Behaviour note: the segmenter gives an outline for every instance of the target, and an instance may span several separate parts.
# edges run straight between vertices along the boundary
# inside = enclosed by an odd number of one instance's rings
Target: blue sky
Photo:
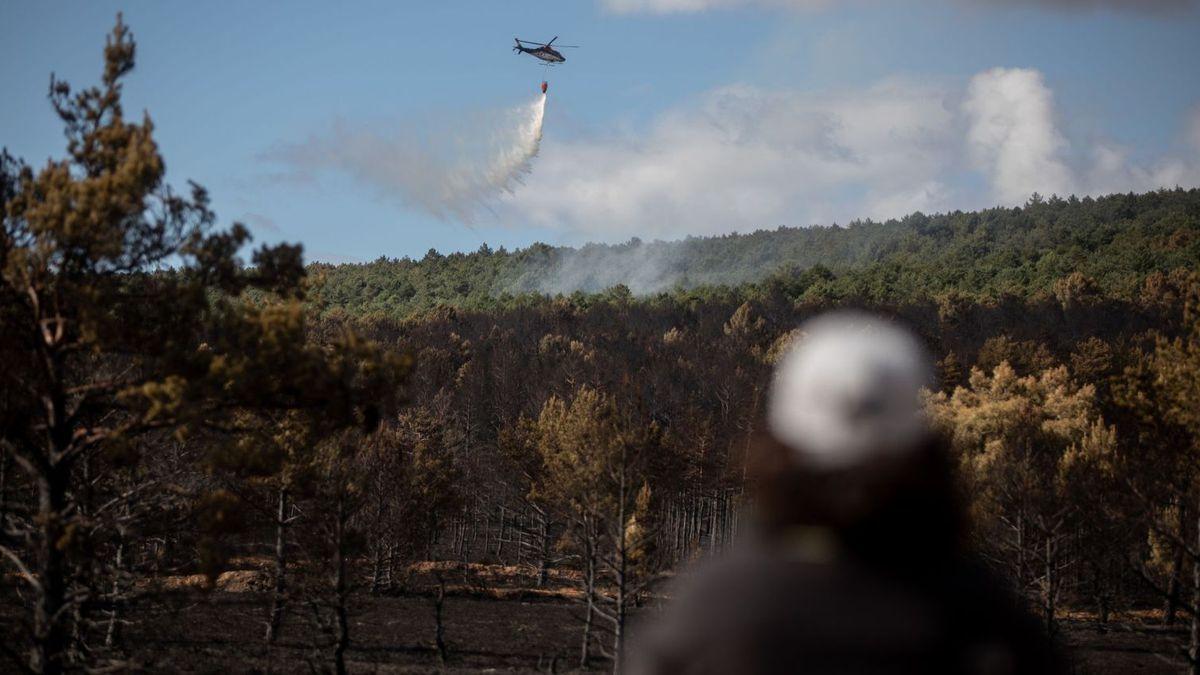
[[[335,261],[423,255],[427,249],[474,250],[485,241],[493,246],[663,238],[929,211],[1021,202],[1029,191],[1090,194],[1200,183],[1200,8],[1193,1],[981,0],[627,0],[480,2],[255,3],[69,2],[0,4],[0,143],[35,165],[63,153],[62,133],[44,97],[50,72],[79,86],[96,82],[104,36],[120,9],[138,40],[138,67],[126,84],[126,109],[149,111],[174,184],[191,178],[209,188],[222,221],[243,220],[261,241],[302,241],[311,258]],[[509,109],[530,102],[545,71],[533,59],[509,52],[512,36],[536,40],[554,37],[583,46],[547,74],[551,87],[541,148],[522,184],[465,222],[433,216],[389,185],[396,172],[352,148],[338,147],[334,128],[418,138],[428,149],[477,143],[484,162]],[[291,165],[280,149],[321,148],[321,158],[305,166]],[[423,158],[399,153],[392,161],[411,165]]]

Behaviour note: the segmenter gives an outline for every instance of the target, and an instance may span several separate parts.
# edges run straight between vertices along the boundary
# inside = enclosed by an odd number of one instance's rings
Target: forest
[[[1200,205],[1200,191],[1177,189],[1144,194],[1121,194],[1085,199],[1034,196],[1024,207],[927,216],[919,213],[883,223],[853,222],[846,226],[789,228],[669,242],[632,240],[617,246],[590,244],[577,249],[538,244],[512,252],[483,245],[475,253],[442,255],[432,250],[421,260],[382,258],[367,264],[312,264],[309,271],[323,280],[312,300],[315,307],[399,319],[443,305],[474,309],[503,309],[547,295],[596,295],[622,285],[641,298],[694,295],[704,298],[749,286],[784,285],[789,293],[810,299],[869,300],[894,304],[957,293],[976,298],[1053,293],[1055,284],[1075,272],[1083,275],[1105,296],[1133,299],[1141,292],[1147,275],[1192,267],[1200,252],[1194,221]]]
[[[352,265],[303,264],[298,245],[250,247],[246,227],[220,227],[203,187],[169,188],[150,116],[130,116],[122,105],[122,83],[134,67],[135,44],[120,21],[108,40],[100,84],[78,90],[54,80],[49,100],[67,135],[66,155],[37,169],[4,153],[0,165],[0,522],[2,655],[8,668],[44,674],[78,670],[376,670],[388,665],[418,669],[617,670],[631,632],[664,601],[660,584],[689,563],[727,550],[738,538],[751,491],[745,470],[764,428],[764,400],[774,364],[805,319],[839,306],[869,310],[912,327],[936,355],[940,385],[926,395],[927,412],[952,449],[976,547],[1087,670],[1117,672],[1125,666],[1096,644],[1152,657],[1149,662],[1200,673],[1200,333],[1200,191],[1181,189],[1084,199],[1035,196],[1023,207],[662,242],[441,255]],[[595,279],[560,293],[543,292],[564,266],[644,247],[665,263],[662,288],[640,290]]]

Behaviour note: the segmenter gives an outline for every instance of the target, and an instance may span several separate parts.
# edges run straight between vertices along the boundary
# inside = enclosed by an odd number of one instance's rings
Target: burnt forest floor
[[[328,662],[328,651],[313,650],[321,640],[308,615],[290,615],[278,644],[269,653],[263,642],[265,594],[217,592],[193,599],[177,598],[170,609],[159,601],[153,616],[142,617],[126,630],[125,641],[134,646],[137,657],[150,671],[235,672],[319,672]],[[448,657],[446,672],[548,672],[555,658],[558,672],[576,671],[579,648],[581,606],[569,601],[447,597],[443,608]],[[432,598],[424,596],[373,597],[366,595],[353,597],[349,628],[354,640],[346,655],[351,672],[408,673],[438,670],[438,658],[434,643],[435,622]],[[1186,626],[1171,630],[1135,621],[1113,621],[1106,632],[1098,632],[1092,622],[1068,619],[1063,622],[1063,638],[1079,673],[1178,673],[1184,670],[1182,660],[1171,655],[1186,638]],[[607,670],[607,663],[596,659],[593,669]]]
[[[345,655],[349,671],[358,673],[487,672],[567,672],[578,670],[582,606],[575,601],[579,594],[571,572],[554,572],[540,589],[529,575],[511,567],[424,562],[409,568],[396,593],[375,595],[359,591],[348,601],[351,644]],[[203,577],[171,577],[143,590],[141,599],[124,608],[114,657],[124,661],[123,669],[153,672],[234,673],[267,672],[326,672],[331,664],[328,637],[315,625],[313,607],[297,601],[290,604],[278,642],[269,649],[263,641],[269,599],[266,573],[257,565],[222,575],[213,589],[204,589]],[[1088,615],[1072,614],[1062,618],[1062,639],[1078,673],[1181,673],[1185,668],[1177,647],[1187,641],[1187,621],[1165,629],[1154,612],[1117,616],[1102,633]],[[434,580],[441,575],[446,589],[443,611],[447,661],[441,668],[435,644]],[[17,609],[9,596],[0,614],[0,630],[11,635]],[[609,670],[608,662],[597,658],[589,666],[596,671]]]

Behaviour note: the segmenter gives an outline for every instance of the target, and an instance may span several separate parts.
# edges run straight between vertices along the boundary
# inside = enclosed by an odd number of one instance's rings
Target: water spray
[[[541,95],[527,107],[520,120],[519,127],[511,145],[507,148],[501,147],[492,160],[483,185],[492,187],[497,191],[512,193],[522,180],[532,169],[532,161],[539,153],[542,136],[545,108],[548,96],[546,92],[548,85],[543,81]]]

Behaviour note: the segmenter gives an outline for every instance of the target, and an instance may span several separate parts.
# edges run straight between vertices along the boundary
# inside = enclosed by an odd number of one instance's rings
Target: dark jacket
[[[628,668],[636,675],[655,673],[965,673],[1003,674],[1061,672],[1061,661],[1034,620],[1011,593],[964,549],[949,468],[939,446],[931,446],[898,464],[844,475],[823,475],[795,468],[772,467],[759,483],[758,532],[728,557],[712,562],[679,582],[662,618],[649,619],[636,635]]]

